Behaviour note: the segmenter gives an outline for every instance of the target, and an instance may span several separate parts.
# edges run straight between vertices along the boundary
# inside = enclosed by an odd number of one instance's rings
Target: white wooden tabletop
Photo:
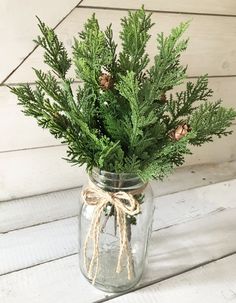
[[[156,208],[152,238],[148,258],[148,264],[141,282],[135,290],[125,294],[108,294],[98,290],[90,285],[81,275],[78,264],[78,249],[77,220],[79,188],[72,189],[0,203],[0,303],[84,303],[109,301],[113,303],[149,302],[168,303],[176,302],[187,303],[213,303],[236,302],[236,162],[215,165],[185,168],[177,171],[171,178],[163,183],[153,182],[155,197]]]

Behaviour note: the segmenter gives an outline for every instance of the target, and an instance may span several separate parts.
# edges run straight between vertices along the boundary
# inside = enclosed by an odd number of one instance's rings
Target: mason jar
[[[96,287],[107,292],[122,292],[132,288],[140,281],[144,268],[148,245],[151,233],[154,210],[153,196],[151,187],[148,183],[144,183],[137,175],[129,173],[123,173],[119,174],[93,169],[89,176],[88,184],[84,185],[81,193],[79,219],[79,245],[80,267],[81,271],[85,277],[90,282]]]

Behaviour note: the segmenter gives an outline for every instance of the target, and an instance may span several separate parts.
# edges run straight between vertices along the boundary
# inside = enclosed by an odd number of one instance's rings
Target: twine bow
[[[128,215],[132,216],[138,214],[140,211],[140,204],[134,197],[131,193],[127,193],[123,191],[116,192],[114,193],[105,191],[97,187],[92,186],[88,186],[83,190],[82,195],[84,202],[88,205],[94,205],[95,209],[92,218],[90,227],[85,239],[83,252],[84,254],[84,258],[85,266],[88,272],[89,279],[92,279],[92,283],[94,284],[97,276],[99,265],[99,240],[101,229],[101,219],[103,212],[105,206],[109,203],[113,205],[114,207],[117,218],[117,224],[120,236],[119,240],[120,244],[120,248],[116,270],[117,274],[121,272],[121,260],[124,253],[127,257],[127,271],[128,279],[130,280],[133,274],[132,254],[131,253],[127,230],[127,221],[126,216]],[[92,257],[88,266],[87,261],[87,247],[90,238],[93,243],[93,250]]]

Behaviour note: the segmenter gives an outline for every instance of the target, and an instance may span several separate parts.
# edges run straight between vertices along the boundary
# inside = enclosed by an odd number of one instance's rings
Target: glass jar
[[[79,241],[80,269],[83,274],[95,287],[108,292],[122,292],[132,288],[140,281],[144,268],[148,242],[151,234],[154,208],[153,197],[151,188],[149,184],[143,183],[137,175],[124,173],[118,174],[94,169],[89,176],[89,184],[83,187],[81,198],[79,218]],[[129,210],[133,202],[133,212]]]

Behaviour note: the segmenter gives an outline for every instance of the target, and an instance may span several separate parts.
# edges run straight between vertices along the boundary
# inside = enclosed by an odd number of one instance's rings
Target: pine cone
[[[99,78],[100,85],[103,90],[107,90],[113,87],[114,83],[114,82],[111,75],[104,73],[103,72]]]
[[[185,123],[183,124],[178,126],[175,130],[171,131],[169,135],[172,139],[177,141],[184,137],[184,135],[185,137],[190,130],[191,132],[191,130],[190,126]]]
[[[167,100],[166,95],[163,93],[160,97],[160,101],[162,102],[166,102]]]

